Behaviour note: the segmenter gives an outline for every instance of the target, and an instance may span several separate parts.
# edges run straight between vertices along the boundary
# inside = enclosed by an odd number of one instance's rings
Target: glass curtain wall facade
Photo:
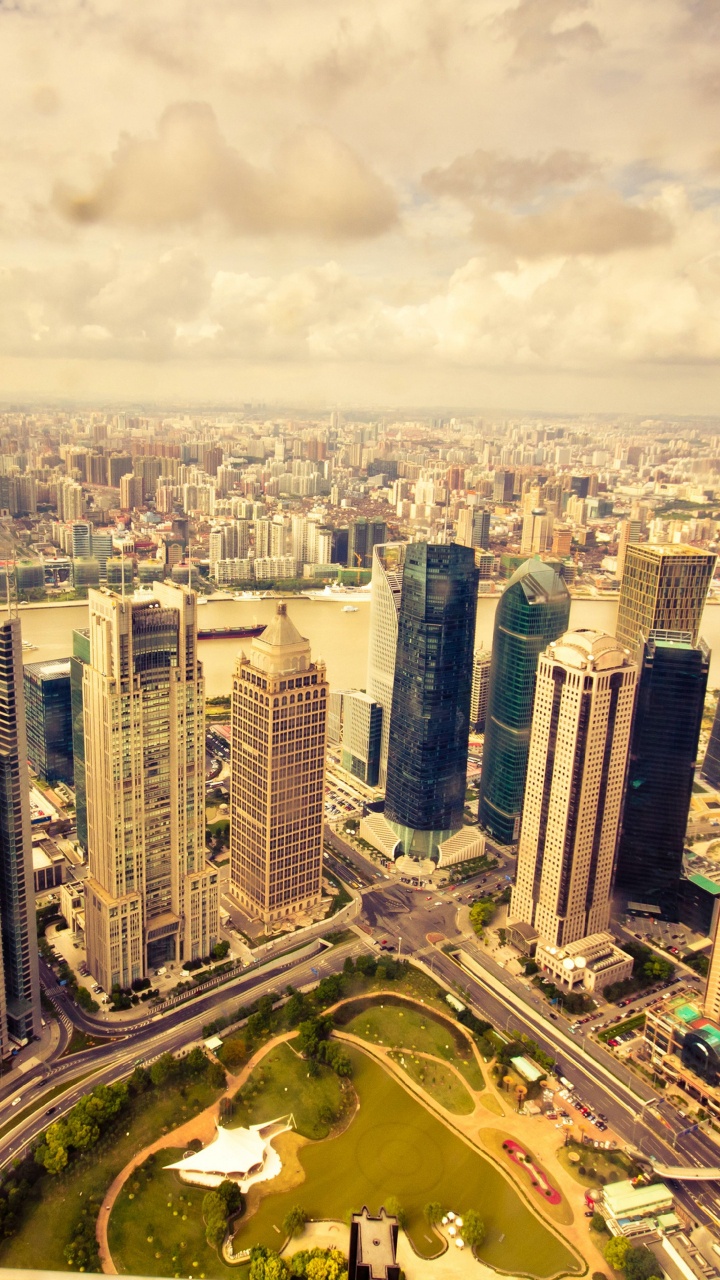
[[[540,654],[569,627],[570,599],[567,588],[555,565],[533,558],[521,565],[511,579],[498,605],[495,618],[479,805],[479,822],[503,846],[516,842],[519,837],[529,746],[536,672]]]
[[[689,633],[653,632],[644,647],[629,761],[626,795],[616,870],[616,893],[625,905],[630,902],[654,905],[667,920],[678,920],[680,883],[685,837],[711,655],[703,640],[694,646]]]
[[[690,632],[693,644],[697,642],[702,615],[717,559],[715,554],[684,544],[653,545],[645,544],[628,544],[626,553],[618,608],[616,636],[630,651],[639,655],[643,643],[654,630]]]
[[[18,619],[11,618],[0,624],[0,926],[2,958],[0,965],[0,1054],[5,1058],[10,1050],[8,1036],[22,1044],[41,1034],[41,1016],[33,873],[25,713],[24,706],[21,627]]]
[[[376,545],[373,553],[367,683],[368,695],[382,707],[382,719],[378,777],[378,784],[381,789],[386,788],[390,721],[395,670],[399,613],[406,543]]]
[[[24,683],[29,761],[37,774],[48,782],[60,781],[73,786],[73,766],[70,659],[55,662],[26,664],[24,668]]]
[[[389,739],[385,816],[396,830],[406,852],[422,856],[432,856],[441,840],[462,827],[466,782],[469,722],[478,577],[472,549],[454,545],[417,544],[407,546],[403,574]]]

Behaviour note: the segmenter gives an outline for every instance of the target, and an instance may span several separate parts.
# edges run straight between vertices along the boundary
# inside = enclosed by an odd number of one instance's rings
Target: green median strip
[[[18,1112],[6,1123],[0,1129],[0,1139],[13,1129],[24,1119],[38,1111],[44,1106],[83,1080],[99,1071],[101,1067],[99,1066],[90,1071],[57,1085],[46,1093],[38,1095],[35,1101]]]
[[[645,1021],[645,1013],[641,1012],[634,1015],[630,1018],[615,1025],[610,1026],[599,1033],[598,1039],[606,1044],[608,1040],[637,1029],[643,1025]]]

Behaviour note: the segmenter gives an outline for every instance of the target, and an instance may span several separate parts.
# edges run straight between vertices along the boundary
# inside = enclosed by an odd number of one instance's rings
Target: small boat
[[[344,605],[341,611],[344,613],[353,613],[358,611],[357,607],[352,605]]]
[[[203,595],[197,595],[197,605],[204,605],[208,603],[208,597]]]

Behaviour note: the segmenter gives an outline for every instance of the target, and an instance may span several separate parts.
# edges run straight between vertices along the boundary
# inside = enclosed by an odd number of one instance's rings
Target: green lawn
[[[376,996],[369,1000],[357,1000],[340,1008],[335,1015],[336,1022],[343,1029],[371,1042],[397,1049],[414,1050],[442,1058],[459,1069],[472,1089],[479,1090],[485,1086],[482,1072],[475,1058],[471,1044],[461,1030],[448,1020],[435,1016],[431,1010],[419,1010],[405,1001],[388,996],[378,1003]]]
[[[288,1044],[282,1044],[273,1050],[258,1066],[247,1083],[235,1096],[233,1118],[228,1121],[228,1127],[238,1127],[280,1117],[292,1111],[297,1131],[309,1138],[317,1140],[327,1137],[334,1123],[348,1110],[352,1095],[348,1086],[344,1090],[339,1077],[327,1067],[320,1065],[316,1075],[309,1075],[309,1063],[298,1056]]]
[[[351,1123],[340,1135],[328,1141],[309,1144],[299,1152],[306,1179],[295,1189],[262,1199],[256,1213],[240,1226],[235,1238],[236,1252],[257,1242],[277,1248],[282,1235],[281,1222],[290,1207],[299,1203],[311,1218],[343,1218],[347,1211],[366,1204],[373,1213],[392,1195],[396,1195],[408,1215],[409,1231],[417,1250],[426,1257],[434,1252],[422,1214],[423,1206],[432,1199],[458,1212],[476,1207],[487,1225],[487,1239],[480,1252],[484,1262],[511,1273],[543,1277],[580,1269],[578,1261],[561,1239],[537,1218],[498,1170],[426,1110],[378,1064],[357,1050],[350,1050],[354,1068],[353,1082],[361,1104]],[[293,1110],[300,1105],[301,1097],[288,1091],[288,1102]],[[276,1094],[262,1117],[269,1120],[275,1113]],[[262,1114],[261,1095],[257,1095],[256,1115]]]
[[[68,1270],[63,1251],[72,1236],[78,1214],[89,1197],[103,1195],[110,1183],[137,1151],[208,1106],[218,1096],[219,1090],[202,1081],[182,1086],[164,1086],[162,1090],[149,1090],[133,1103],[134,1113],[121,1119],[117,1130],[104,1138],[88,1153],[75,1159],[65,1173],[55,1176],[45,1175],[37,1185],[39,1199],[29,1207],[17,1235],[0,1243],[0,1266],[36,1269],[40,1262],[46,1270]]]
[[[472,1113],[475,1104],[469,1093],[452,1069],[445,1064],[399,1050],[393,1050],[389,1056],[427,1093],[438,1103],[452,1113],[460,1115]]]
[[[166,1172],[163,1167],[182,1157],[183,1149],[169,1149],[159,1152],[142,1166],[124,1186],[115,1203],[109,1225],[108,1240],[114,1263],[120,1274],[170,1276],[193,1275],[199,1278],[222,1275],[233,1271],[206,1242],[202,1206],[205,1189],[184,1186],[176,1173]]]

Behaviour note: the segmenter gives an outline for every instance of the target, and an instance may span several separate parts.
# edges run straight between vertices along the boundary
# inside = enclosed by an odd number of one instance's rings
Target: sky
[[[717,0],[264,0],[0,0],[0,398],[224,404],[264,401],[345,407],[443,405],[570,413],[716,414],[720,387],[720,10]]]

